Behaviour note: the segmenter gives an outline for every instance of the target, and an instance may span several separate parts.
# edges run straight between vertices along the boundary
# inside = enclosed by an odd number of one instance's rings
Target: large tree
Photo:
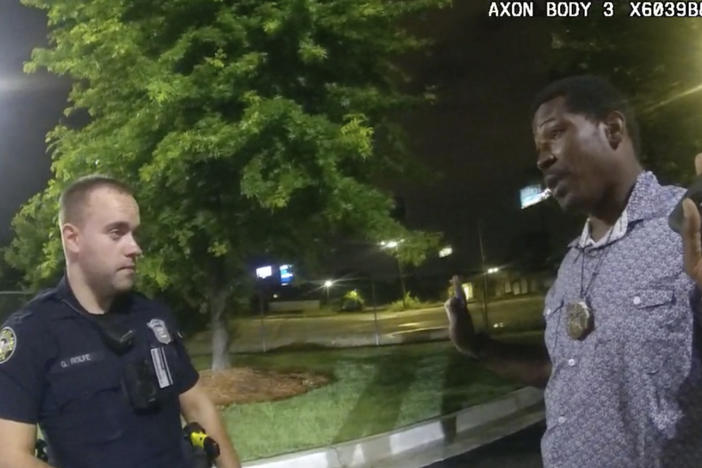
[[[46,189],[24,205],[13,221],[15,237],[6,256],[10,263],[25,272],[25,282],[37,285],[59,276],[62,261],[56,224],[58,195],[67,182],[91,172],[110,173],[134,186],[142,211],[144,257],[140,264],[143,288],[171,291],[190,306],[209,309],[213,334],[213,368],[228,367],[228,337],[225,314],[249,295],[252,281],[250,258],[263,254],[303,261],[322,251],[333,236],[358,236],[374,241],[391,237],[435,239],[423,232],[409,232],[390,216],[393,200],[373,183],[385,175],[398,173],[406,160],[401,129],[392,123],[391,116],[425,100],[426,96],[403,93],[407,78],[393,62],[399,55],[420,49],[425,43],[402,28],[409,16],[449,3],[445,0],[278,0],[22,0],[25,5],[47,10],[50,47],[34,50],[27,72],[42,68],[74,80],[65,120],[47,135],[52,157],[52,177]]]

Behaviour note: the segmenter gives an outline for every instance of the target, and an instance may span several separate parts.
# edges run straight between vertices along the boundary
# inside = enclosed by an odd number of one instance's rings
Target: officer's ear
[[[610,146],[615,151],[623,141],[626,130],[626,123],[624,115],[618,111],[611,111],[605,118],[603,122],[604,126],[605,135]]]
[[[79,232],[78,228],[74,225],[70,223],[64,223],[61,227],[61,235],[66,253],[76,253],[79,251],[79,247],[78,240]]]

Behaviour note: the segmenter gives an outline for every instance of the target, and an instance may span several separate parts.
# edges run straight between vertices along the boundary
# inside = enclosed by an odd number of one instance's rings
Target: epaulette
[[[5,320],[4,325],[9,326],[16,325],[22,323],[24,319],[25,319],[33,314],[32,310],[24,307],[14,312]]]
[[[45,289],[41,291],[26,303],[25,307],[38,303],[47,301],[48,300],[56,300],[56,292],[57,294],[56,288],[48,288],[50,289]]]
[[[28,317],[32,316],[35,311],[34,306],[55,299],[55,289],[46,289],[41,291],[26,303],[19,309],[8,317],[5,323],[8,325],[15,324],[19,324]]]

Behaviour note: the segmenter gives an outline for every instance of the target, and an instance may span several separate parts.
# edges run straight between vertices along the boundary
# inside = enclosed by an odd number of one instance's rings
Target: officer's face
[[[139,209],[135,200],[132,196],[108,187],[95,188],[89,195],[82,213],[77,240],[77,261],[87,281],[93,289],[106,294],[113,294],[127,291],[132,288],[135,277],[137,258],[142,252],[134,236],[136,230],[140,224]]]
[[[589,212],[602,201],[612,183],[612,169],[613,159],[606,135],[606,125],[602,122],[596,122],[583,115],[569,112],[565,104],[565,98],[557,97],[541,105],[535,113],[532,126],[538,156],[537,165],[544,176],[544,182],[551,190],[554,197],[563,209]]]

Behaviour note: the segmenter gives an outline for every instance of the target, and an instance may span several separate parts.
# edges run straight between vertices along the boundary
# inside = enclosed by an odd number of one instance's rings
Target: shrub
[[[399,300],[392,302],[388,308],[391,311],[397,311],[413,309],[421,307],[424,304],[417,298],[413,296],[408,291],[405,295],[405,300]]]
[[[358,311],[363,310],[364,305],[365,301],[359,292],[355,289],[349,291],[343,296],[341,308],[342,311]]]

